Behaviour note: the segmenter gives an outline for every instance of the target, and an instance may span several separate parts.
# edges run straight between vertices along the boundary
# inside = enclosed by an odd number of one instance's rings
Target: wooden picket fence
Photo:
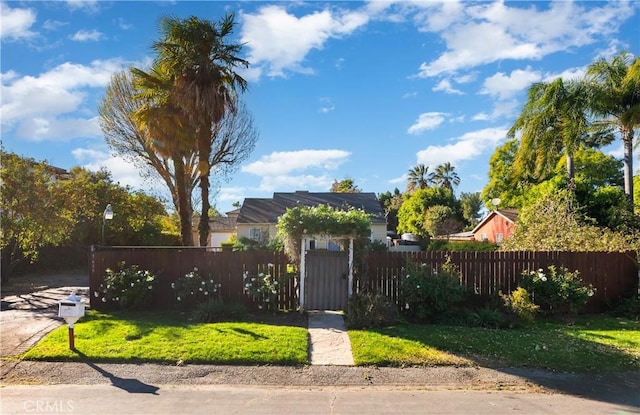
[[[372,252],[356,261],[356,277],[354,281],[354,293],[370,290],[382,293],[400,307],[400,281],[406,276],[406,264],[410,261],[439,270],[446,261],[453,262],[460,272],[462,285],[480,297],[492,296],[499,292],[508,293],[515,289],[522,278],[523,271],[542,269],[546,270],[549,265],[566,268],[571,271],[578,270],[583,282],[594,285],[595,293],[583,311],[590,312],[599,312],[605,304],[638,291],[638,268],[633,254],[598,252],[424,252],[402,253]],[[197,267],[202,276],[213,276],[222,285],[221,295],[224,300],[241,300],[249,303],[257,301],[244,292],[243,272],[248,272],[252,275],[267,271],[277,278],[280,288],[277,307],[281,310],[297,310],[299,305],[297,276],[290,272],[295,268],[284,254],[268,252],[213,252],[203,248],[177,247],[94,247],[89,255],[90,290],[92,294],[98,289],[103,280],[107,268],[117,268],[121,262],[149,270],[157,276],[158,282],[152,303],[156,307],[164,308],[174,303],[174,295],[170,284]],[[91,294],[91,307],[99,309],[104,306],[97,297]]]

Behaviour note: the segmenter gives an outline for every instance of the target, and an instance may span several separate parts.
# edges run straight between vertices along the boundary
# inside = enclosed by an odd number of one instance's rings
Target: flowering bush
[[[243,274],[244,292],[258,300],[258,309],[268,309],[277,310],[278,281],[272,276],[273,264],[268,264],[267,269],[268,267],[267,273],[263,272],[260,272],[256,275],[250,275],[247,270]]]
[[[218,297],[221,284],[215,282],[212,277],[206,278],[200,275],[198,268],[194,266],[193,270],[187,273],[176,281],[171,283],[171,287],[173,290],[177,304],[188,308],[200,303],[214,299],[214,297]]]
[[[465,291],[464,287],[460,283],[460,276],[454,265],[448,260],[438,272],[426,264],[419,265],[410,263],[407,268],[407,276],[401,281],[400,290],[402,301],[405,305],[405,313],[411,317],[421,321],[428,321],[447,310],[454,304],[463,300]]]
[[[121,262],[117,271],[111,269],[107,269],[103,283],[100,285],[99,290],[94,292],[94,296],[101,299],[102,302],[118,306],[119,308],[132,309],[137,309],[142,308],[147,305],[156,282],[155,276],[147,270],[141,270],[138,265],[126,266],[125,262]]]
[[[582,307],[586,304],[590,297],[594,295],[594,289],[592,285],[585,285],[578,275],[578,271],[570,272],[565,268],[556,269],[553,265],[548,267],[546,274],[542,268],[535,271],[527,271],[523,272],[523,279],[520,285],[523,288],[531,295],[534,303],[539,306],[541,310],[551,314],[560,314],[568,312],[575,314]]]
[[[535,315],[540,307],[532,301],[530,294],[523,287],[519,287],[509,295],[501,295],[505,306],[509,312],[514,314],[521,321],[525,323],[529,323],[535,320]]]

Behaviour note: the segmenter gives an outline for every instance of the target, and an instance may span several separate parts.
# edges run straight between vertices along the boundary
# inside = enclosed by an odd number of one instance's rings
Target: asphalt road
[[[50,385],[46,386],[7,386],[0,389],[3,414],[63,413],[68,414],[237,414],[257,415],[274,414],[473,414],[484,415],[513,414],[605,414],[619,415],[637,413],[638,408],[558,394],[546,394],[500,391],[428,390],[415,390],[408,388],[387,388],[331,387],[311,388],[196,385],[184,386],[176,385],[156,387],[138,385],[137,389],[128,390],[117,385]]]

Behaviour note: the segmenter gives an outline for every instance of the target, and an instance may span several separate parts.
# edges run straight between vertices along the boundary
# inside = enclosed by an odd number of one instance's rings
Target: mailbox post
[[[74,291],[70,296],[59,302],[59,312],[58,316],[63,318],[67,323],[69,330],[69,350],[75,350],[74,339],[74,325],[79,319],[85,315],[85,305],[79,296],[78,297]]]

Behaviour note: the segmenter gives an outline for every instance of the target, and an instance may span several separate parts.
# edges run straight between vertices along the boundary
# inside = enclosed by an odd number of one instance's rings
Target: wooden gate
[[[315,250],[307,251],[305,261],[306,265],[305,280],[305,309],[312,310],[346,310],[348,298],[348,285],[349,265],[347,252],[339,252]]]

